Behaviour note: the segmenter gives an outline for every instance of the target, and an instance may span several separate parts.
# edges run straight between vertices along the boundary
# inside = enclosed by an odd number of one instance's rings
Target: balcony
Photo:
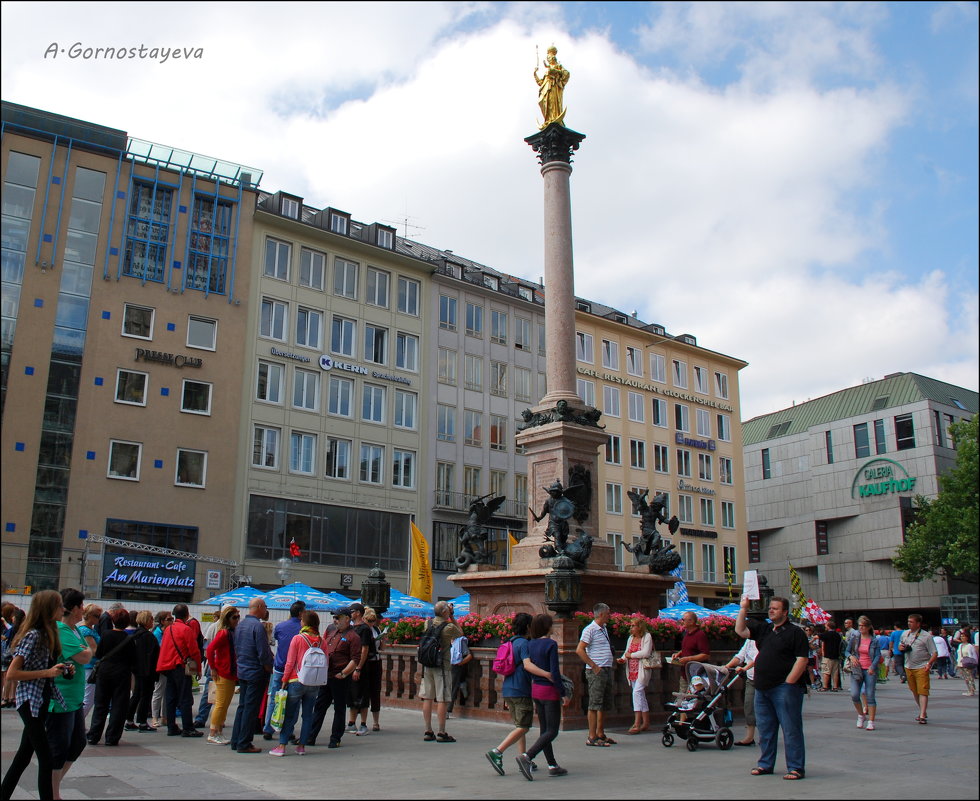
[[[433,508],[464,513],[468,513],[470,505],[474,498],[466,493],[450,492],[436,490],[434,494],[434,504]],[[528,514],[526,502],[515,500],[508,498],[496,512],[493,518],[504,518],[526,520]]]

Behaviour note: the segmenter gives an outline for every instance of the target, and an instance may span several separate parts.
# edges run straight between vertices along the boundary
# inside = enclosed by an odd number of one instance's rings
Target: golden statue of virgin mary
[[[563,105],[563,91],[569,80],[570,73],[564,69],[557,59],[557,49],[552,45],[548,48],[544,64],[544,75],[539,78],[537,66],[534,71],[534,78],[539,87],[538,103],[545,122],[539,126],[542,130],[554,122],[564,126],[564,119],[566,111]]]

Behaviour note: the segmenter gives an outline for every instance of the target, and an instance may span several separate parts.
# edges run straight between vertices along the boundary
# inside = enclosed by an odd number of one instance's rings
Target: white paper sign
[[[751,600],[760,600],[760,595],[757,570],[748,570],[744,572],[743,583],[743,592],[744,596]]]

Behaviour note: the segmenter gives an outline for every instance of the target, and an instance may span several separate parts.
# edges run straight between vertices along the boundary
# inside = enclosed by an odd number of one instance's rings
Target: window
[[[628,374],[636,376],[643,376],[642,353],[637,347],[626,346],[626,370]]]
[[[301,248],[301,269],[299,281],[299,285],[322,291],[324,286],[324,281],[326,257],[323,253],[305,248]]]
[[[482,446],[482,412],[471,410],[464,410],[464,444],[474,446]]]
[[[259,334],[263,337],[282,341],[286,341],[286,327],[288,315],[288,304],[268,298],[263,298],[261,304]]]
[[[204,488],[206,482],[207,452],[194,450],[178,449],[175,482],[177,486]]]
[[[594,382],[581,379],[576,379],[576,390],[578,395],[586,406],[591,407],[595,407],[595,386]]]
[[[469,354],[464,355],[464,388],[479,392],[483,391],[483,361],[482,357]]]
[[[211,415],[211,402],[212,384],[185,379],[182,383],[181,404],[181,411],[184,412],[205,415]]]
[[[523,299],[530,302],[533,302],[533,290],[527,286],[519,285],[518,288],[518,295]]]
[[[711,438],[710,414],[707,410],[697,409],[696,411],[697,427],[697,432],[699,436],[707,437]]]
[[[733,585],[735,582],[735,577],[738,571],[737,568],[736,549],[732,546],[723,546],[723,568],[725,572],[726,581],[730,581]]]
[[[289,267],[291,244],[270,238],[266,242],[266,254],[264,272],[265,276],[285,281],[289,280]]]
[[[593,338],[591,335],[580,332],[576,332],[576,359],[590,364],[594,363]]]
[[[515,348],[520,350],[531,351],[531,322],[527,319],[515,317]]]
[[[825,432],[825,441],[827,464],[834,464],[834,459],[832,437],[832,432],[829,430]]]
[[[615,370],[619,370],[619,352],[618,343],[609,340],[601,339],[602,362],[602,366],[609,369]]]
[[[122,331],[122,336],[151,340],[153,336],[154,309],[145,307],[124,304],[124,311]]]
[[[316,446],[316,435],[302,432],[292,432],[290,436],[290,457],[289,470],[293,473],[309,475],[314,474]]]
[[[654,471],[662,473],[669,473],[669,450],[667,446],[659,444],[654,444],[653,448],[654,452]]]
[[[699,479],[707,481],[713,481],[712,470],[712,457],[708,454],[698,453],[699,473]]]
[[[732,485],[734,476],[733,469],[733,460],[727,457],[719,457],[719,480],[721,484]]]
[[[646,470],[645,447],[645,440],[630,439],[630,464],[633,469]]]
[[[884,421],[883,419],[874,420],[874,432],[876,452],[878,455],[886,453],[886,445]]]
[[[318,403],[319,373],[297,368],[294,373],[293,407],[311,411],[317,411]]]
[[[189,316],[188,323],[187,346],[193,348],[210,350],[212,351],[216,349],[217,320],[193,316]]]
[[[346,480],[350,478],[351,441],[332,437],[327,437],[325,474],[327,478]]]
[[[757,532],[748,532],[747,543],[748,545],[749,555],[748,559],[749,563],[757,563],[761,562],[761,535]]]
[[[504,362],[499,362],[491,361],[490,374],[490,393],[493,395],[506,397],[508,393],[507,382],[507,364]]]
[[[354,358],[356,349],[356,321],[335,315],[332,319],[331,338],[330,349],[332,353]]]
[[[407,489],[413,489],[415,485],[416,461],[416,453],[412,451],[393,449],[393,463],[392,486]]]
[[[700,519],[702,525],[707,526],[714,527],[715,523],[714,516],[714,499],[701,497],[700,499]]]
[[[628,391],[628,415],[630,420],[641,423],[645,422],[645,405],[643,395],[640,393]]]
[[[731,429],[730,416],[725,414],[717,414],[717,421],[718,439],[726,442],[731,441]]]
[[[682,541],[680,544],[680,549],[682,557],[682,579],[686,581],[693,581],[695,577],[694,564],[695,564],[694,543]]]
[[[611,417],[621,417],[620,406],[620,394],[618,389],[610,386],[603,386],[603,413]]]
[[[338,257],[335,261],[334,284],[334,294],[339,296],[353,299],[357,299],[357,280],[358,264]]]
[[[508,334],[508,316],[506,312],[491,310],[491,342],[506,345]]]
[[[677,449],[676,453],[677,459],[677,476],[690,477],[692,474],[691,452],[684,449]]]
[[[369,323],[365,323],[364,328],[365,333],[364,340],[364,361],[382,365],[387,363],[387,353],[388,329]]]
[[[826,521],[817,520],[815,523],[815,549],[816,555],[829,555],[829,548],[828,525]]]
[[[619,435],[609,435],[605,447],[605,462],[611,464],[621,464],[621,439]]]
[[[109,453],[109,459],[107,477],[118,479],[138,481],[140,475],[141,443],[110,440]]]
[[[464,466],[464,485],[463,490],[465,495],[472,497],[479,497],[482,493],[482,472],[480,467],[470,466]]]
[[[694,366],[695,391],[701,394],[709,394],[709,373],[706,368],[698,366]]]
[[[438,462],[436,474],[436,504],[440,506],[451,506],[452,497],[455,486],[455,464],[444,462]]]
[[[388,308],[389,304],[389,293],[390,277],[389,273],[368,266],[367,273],[367,292],[366,303],[384,308]]]
[[[300,203],[296,199],[282,196],[284,197],[280,197],[280,210],[282,215],[294,219],[299,219],[300,213]]]
[[[538,334],[538,354],[543,356],[546,355],[547,351],[546,328],[544,324],[538,324],[537,328]]]
[[[771,474],[770,453],[769,449],[764,449],[761,451],[762,465],[762,476],[763,480],[767,480],[771,478]]]
[[[129,370],[118,369],[115,394],[115,402],[132,405],[145,406],[148,382],[148,374]]]
[[[666,379],[665,356],[654,353],[650,355],[650,370],[651,380],[660,383],[666,383]]]
[[[232,221],[234,214],[234,206],[231,201],[211,197],[195,196],[191,223],[190,244],[184,285],[192,289],[225,294],[232,233]]]
[[[418,281],[401,276],[397,278],[397,311],[413,316],[419,316],[419,307],[420,285]]]
[[[505,416],[490,414],[490,450],[507,451],[507,420]]]
[[[129,212],[126,245],[123,268],[123,274],[148,281],[163,282],[167,263],[167,246],[170,236],[170,230],[173,190],[157,184],[146,184],[133,182]]]
[[[680,388],[687,388],[688,384],[687,369],[687,363],[676,359],[672,361],[672,376],[673,386]]]
[[[319,350],[321,345],[322,313],[311,309],[299,307],[297,311],[296,340],[297,345]]]
[[[379,423],[383,423],[385,418],[385,388],[380,386],[365,383],[362,392],[362,420],[369,422]]]
[[[735,506],[733,502],[727,501],[721,501],[721,524],[722,528],[733,529],[736,527],[735,520]]]
[[[363,443],[360,450],[359,480],[363,483],[374,484],[381,484],[383,480],[384,449],[382,446]]]
[[[708,583],[714,583],[717,581],[716,568],[716,550],[714,544],[702,543],[701,549],[702,555],[703,580]],[[703,501],[708,499],[701,499]]]
[[[278,469],[278,448],[280,432],[279,428],[274,428],[256,425],[254,428],[252,466],[269,469]]]
[[[353,380],[337,376],[331,376],[329,380],[328,399],[328,413],[345,417],[352,417],[352,411],[354,384]]]
[[[440,311],[439,326],[443,329],[453,331],[457,330],[457,302],[456,298],[440,295]]]
[[[456,437],[455,433],[456,413],[456,408],[440,404],[437,407],[437,439],[450,442],[455,442]]]
[[[490,484],[489,488],[490,494],[495,496],[506,495],[507,474],[506,471],[490,470]]]
[[[853,426],[855,453],[855,458],[867,458],[870,454],[870,445],[868,428],[867,423],[862,423]]]
[[[402,332],[397,332],[396,337],[396,353],[395,366],[400,369],[413,372],[418,372],[419,337]]]
[[[457,351],[439,347],[438,351],[437,376],[438,381],[443,383],[456,384],[457,376]]]
[[[674,403],[675,415],[675,429],[678,431],[687,432],[690,430],[689,423],[689,411],[687,406]]]
[[[275,363],[260,361],[258,367],[256,399],[272,403],[281,403],[283,397],[281,396],[284,367]]]
[[[516,508],[521,509],[525,508],[528,504],[528,480],[526,474],[514,474],[515,489],[514,494]]]
[[[911,414],[904,415],[896,416],[894,420],[896,435],[896,444],[897,450],[904,450],[916,448],[913,419]]]
[[[342,235],[347,235],[348,231],[349,217],[343,214],[334,212],[330,212],[329,221],[330,231]]]
[[[611,483],[607,482],[605,486],[606,490],[606,512],[613,514],[622,514],[622,485],[615,483]]]
[[[398,389],[394,389],[394,423],[395,427],[410,429],[414,430],[417,426],[417,419],[418,397],[416,393]]]
[[[518,367],[514,367],[514,373],[515,395],[516,400],[524,402],[531,402],[532,398],[532,371],[526,368]]]
[[[715,394],[720,398],[725,399],[729,399],[728,380],[728,375],[720,372],[715,372]]]
[[[465,312],[466,316],[465,321],[467,335],[482,338],[483,334],[483,307],[478,305],[467,302]]]
[[[668,406],[665,400],[654,398],[652,401],[652,425],[659,427],[668,427]]]
[[[678,496],[678,517],[680,522],[685,523],[694,523],[693,508],[693,500],[692,496],[680,494]],[[689,568],[691,563],[685,562],[685,566]]]

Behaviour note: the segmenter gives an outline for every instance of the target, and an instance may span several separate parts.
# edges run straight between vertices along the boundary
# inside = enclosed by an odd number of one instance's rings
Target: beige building
[[[254,170],[130,138],[123,132],[4,102],[3,173],[3,582],[38,589],[80,585],[88,594],[154,600],[196,600],[225,585],[231,548],[240,420],[239,393],[250,291],[251,220],[258,174]]]

